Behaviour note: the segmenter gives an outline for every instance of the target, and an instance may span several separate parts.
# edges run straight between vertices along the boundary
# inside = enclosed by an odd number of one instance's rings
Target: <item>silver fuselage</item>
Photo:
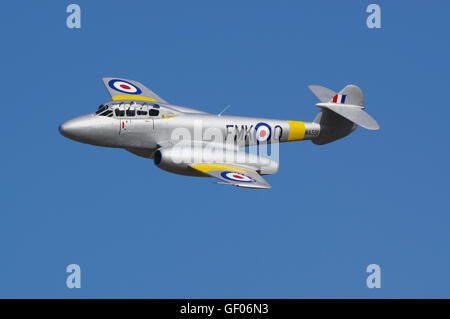
[[[232,143],[238,146],[248,146],[257,145],[259,141],[255,135],[255,127],[260,123],[266,124],[269,128],[270,136],[266,143],[279,143],[291,141],[306,140],[319,136],[320,132],[320,125],[316,123],[236,116],[222,116],[205,113],[172,105],[158,104],[159,114],[155,116],[145,115],[137,115],[137,110],[145,110],[152,109],[153,105],[130,102],[119,103],[109,102],[104,104],[111,110],[108,117],[94,113],[77,117],[61,124],[59,130],[63,136],[79,142],[99,146],[127,149],[138,155],[151,158],[155,150],[166,143],[179,139],[180,135],[193,141]],[[115,110],[119,108],[126,113],[122,116]],[[130,108],[134,108],[134,115],[127,113]]]

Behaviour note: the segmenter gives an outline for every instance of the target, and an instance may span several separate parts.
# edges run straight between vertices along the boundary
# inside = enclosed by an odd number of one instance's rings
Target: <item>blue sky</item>
[[[77,1],[82,10],[82,29],[70,30],[65,25],[67,1],[9,1],[0,12],[3,127],[0,232],[0,297],[117,298],[349,298],[450,297],[450,211],[448,207],[449,115],[448,97],[449,79],[448,1],[375,1],[381,8],[382,29],[370,30],[365,26],[367,1]],[[268,191],[249,190],[214,184],[212,179],[182,177],[159,170],[152,162],[121,150],[95,147],[70,141],[58,134],[58,125],[67,119],[94,111],[98,105],[110,99],[100,80],[105,75],[139,80],[170,102],[217,113],[230,104],[227,114],[311,121],[317,113],[315,97],[307,90],[307,84],[320,84],[337,91],[352,82],[362,87],[367,110],[382,126],[378,132],[357,129],[351,136],[323,147],[307,142],[281,144],[280,171],[266,180],[274,187]],[[65,266],[78,263],[82,271],[82,289],[67,289]],[[380,290],[366,288],[366,266],[373,263],[381,265],[382,281]]]

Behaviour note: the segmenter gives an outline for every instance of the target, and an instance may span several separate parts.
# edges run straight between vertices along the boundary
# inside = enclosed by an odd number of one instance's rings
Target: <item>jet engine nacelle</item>
[[[233,149],[225,149],[218,147],[219,148],[184,145],[165,147],[158,149],[154,154],[154,161],[155,165],[164,170],[177,174],[193,176],[204,176],[203,174],[191,168],[191,164],[207,163],[210,164],[222,164],[235,165],[255,170],[262,175],[275,174],[278,170],[279,165],[277,162],[265,157],[259,156],[255,154],[243,152]]]

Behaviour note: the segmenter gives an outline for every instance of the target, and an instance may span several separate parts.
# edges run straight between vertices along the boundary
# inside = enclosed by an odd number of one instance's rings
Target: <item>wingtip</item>
[[[253,184],[248,185],[246,184],[231,184],[233,185],[242,188],[260,189],[270,189],[271,187],[271,185],[259,185],[257,186]]]
[[[377,122],[375,122],[370,125],[365,125],[363,126],[359,124],[357,125],[361,126],[366,129],[371,130],[379,130],[380,128],[380,127]]]

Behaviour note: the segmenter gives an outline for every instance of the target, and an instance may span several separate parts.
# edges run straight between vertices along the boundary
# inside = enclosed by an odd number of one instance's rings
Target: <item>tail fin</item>
[[[378,124],[369,114],[364,111],[364,97],[360,88],[355,85],[348,85],[338,93],[336,93],[326,88],[312,84],[309,88],[321,102],[315,105],[322,109],[313,122],[321,124],[321,132],[320,136],[312,140],[315,144],[323,145],[336,140],[345,137],[355,130],[358,125],[370,130],[379,130]]]

